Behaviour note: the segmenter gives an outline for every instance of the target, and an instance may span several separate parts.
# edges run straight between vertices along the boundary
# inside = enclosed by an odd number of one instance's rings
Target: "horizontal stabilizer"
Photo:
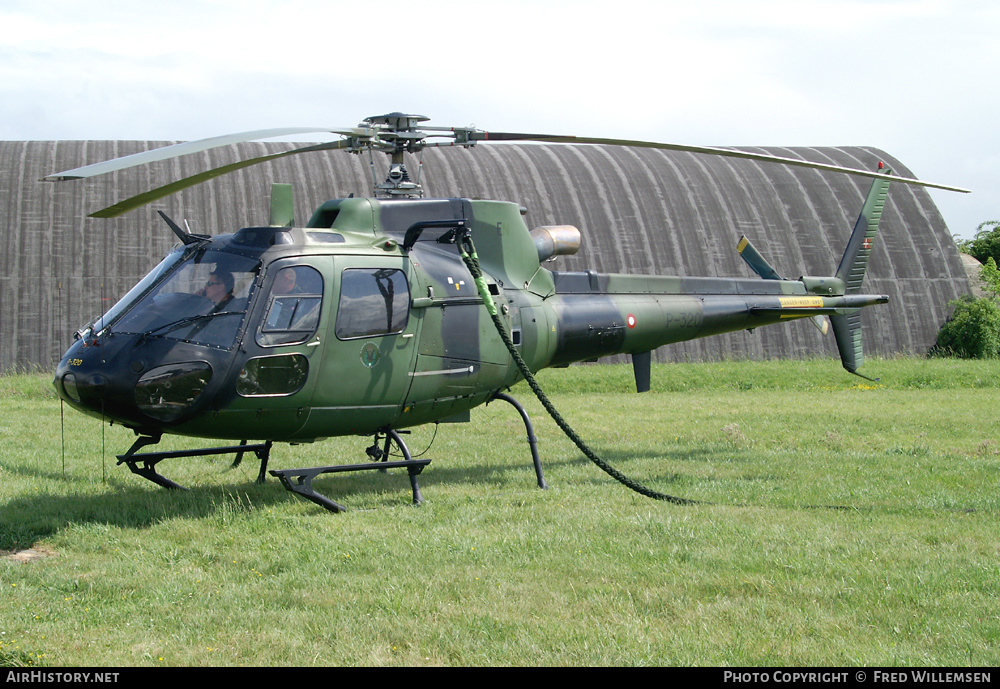
[[[779,297],[779,305],[751,305],[748,310],[753,314],[786,316],[792,318],[842,314],[848,311],[868,306],[888,303],[888,295],[847,295],[834,297],[800,296]]]

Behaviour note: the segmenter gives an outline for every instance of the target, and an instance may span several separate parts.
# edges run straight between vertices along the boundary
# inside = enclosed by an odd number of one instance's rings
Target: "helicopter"
[[[631,355],[637,391],[649,391],[651,351],[666,344],[809,318],[825,333],[829,316],[844,369],[856,375],[863,361],[860,309],[889,302],[886,295],[864,294],[861,288],[891,181],[964,192],[968,190],[898,176],[882,165],[871,171],[730,149],[630,140],[486,131],[471,127],[430,127],[425,116],[396,112],[364,119],[357,127],[256,130],[167,146],[46,176],[52,182],[90,177],[242,142],[287,135],[326,132],[340,139],[245,160],[191,176],[92,213],[91,217],[111,218],[222,174],[284,156],[328,150],[390,157],[389,172],[368,197],[349,197],[322,202],[303,227],[294,224],[292,186],[272,184],[270,224],[211,235],[192,233],[158,212],[180,243],[115,305],[80,329],[55,370],[53,384],[60,398],[80,412],[130,428],[138,438],[118,460],[134,473],[166,488],[182,488],[156,470],[164,459],[233,453],[235,466],[250,451],[261,461],[257,480],[263,483],[273,443],[308,443],[336,436],[373,436],[367,463],[271,470],[289,490],[335,513],[346,508],[315,490],[311,481],[320,474],[371,469],[406,468],[416,504],[423,501],[416,478],[431,460],[412,457],[402,436],[410,428],[432,423],[469,421],[472,408],[499,399],[514,405],[524,422],[539,487],[546,487],[530,420],[523,406],[504,391],[538,370],[619,354]],[[518,203],[462,198],[424,198],[419,179],[411,179],[403,157],[431,147],[464,146],[513,141],[645,147],[748,159],[870,177],[873,181],[834,276],[781,277],[744,235],[736,248],[758,278],[699,278],[551,270],[544,265],[555,257],[575,254],[582,244],[581,232],[569,224],[528,229]],[[139,451],[159,442],[167,433],[240,444],[169,452]],[[404,459],[388,461],[394,444]]]

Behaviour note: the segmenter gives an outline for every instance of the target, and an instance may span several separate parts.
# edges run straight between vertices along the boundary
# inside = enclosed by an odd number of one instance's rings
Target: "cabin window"
[[[323,283],[322,277],[316,269],[309,266],[291,266],[280,269],[272,282],[266,311],[256,338],[260,346],[273,346],[303,343],[316,332],[321,312]]]
[[[340,299],[336,325],[336,336],[341,340],[399,333],[405,329],[409,313],[409,287],[403,271],[396,269],[362,269],[348,268],[342,272]]]
[[[308,362],[305,356],[298,354],[254,358],[248,361],[240,373],[236,385],[238,394],[245,397],[291,395],[301,389],[305,383],[308,375]]]

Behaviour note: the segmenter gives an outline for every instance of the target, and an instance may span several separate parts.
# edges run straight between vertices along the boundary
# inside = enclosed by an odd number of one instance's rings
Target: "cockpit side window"
[[[322,306],[323,279],[319,271],[309,266],[302,265],[284,267],[275,275],[268,298],[267,309],[256,337],[257,344],[266,347],[301,343],[309,339],[317,329]]]
[[[336,336],[341,340],[399,333],[405,329],[409,313],[409,287],[403,270],[393,269],[347,268],[342,272],[340,296],[336,326]]]

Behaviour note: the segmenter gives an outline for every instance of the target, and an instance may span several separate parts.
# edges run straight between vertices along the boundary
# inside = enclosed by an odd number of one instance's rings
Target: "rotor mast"
[[[372,128],[376,131],[369,148],[380,148],[390,156],[390,166],[385,180],[380,183],[373,182],[375,196],[385,198],[421,198],[424,192],[418,181],[411,180],[404,161],[404,153],[416,154],[424,148],[426,135],[417,129],[420,122],[428,121],[428,117],[397,112],[366,118],[360,126]]]

